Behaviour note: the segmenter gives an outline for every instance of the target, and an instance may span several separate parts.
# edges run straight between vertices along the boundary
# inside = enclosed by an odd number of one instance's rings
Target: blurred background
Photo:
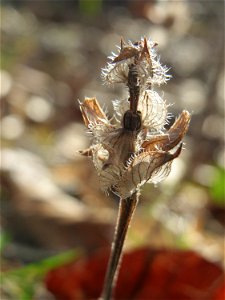
[[[126,40],[139,40],[144,36],[158,42],[158,50],[162,63],[170,67],[171,80],[158,91],[171,105],[168,110],[176,117],[184,108],[192,113],[190,128],[185,139],[185,151],[174,161],[171,174],[165,181],[157,186],[144,185],[138,209],[133,219],[125,248],[130,249],[144,245],[157,248],[193,249],[212,261],[224,266],[224,184],[225,180],[224,159],[224,1],[121,1],[91,0],[69,1],[1,1],[1,89],[0,93],[1,107],[1,251],[3,271],[8,271],[33,263],[42,273],[39,261],[54,256],[58,264],[64,253],[67,258],[68,250],[79,249],[82,253],[90,254],[111,244],[118,206],[118,199],[106,197],[100,190],[97,175],[91,161],[79,155],[78,150],[88,147],[90,140],[83,123],[77,100],[95,96],[112,114],[112,100],[127,98],[126,89],[118,84],[113,87],[104,86],[101,79],[101,69],[107,64],[107,57],[119,45],[121,36]],[[22,287],[18,278],[10,276],[3,281],[2,288],[4,299],[14,299],[20,293],[33,296],[23,299],[51,299],[41,282],[35,285]]]

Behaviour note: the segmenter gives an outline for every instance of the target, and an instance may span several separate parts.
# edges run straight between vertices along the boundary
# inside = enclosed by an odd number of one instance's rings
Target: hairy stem
[[[115,230],[114,240],[112,246],[111,252],[104,283],[102,294],[100,298],[102,300],[110,300],[112,296],[113,289],[117,278],[119,264],[126,235],[131,219],[135,209],[138,202],[138,197],[137,192],[130,197],[125,199],[120,199],[120,202],[118,215],[117,222]]]

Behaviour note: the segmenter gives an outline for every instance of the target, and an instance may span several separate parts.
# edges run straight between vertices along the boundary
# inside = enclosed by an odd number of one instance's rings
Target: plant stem
[[[119,209],[115,231],[114,239],[112,245],[111,252],[104,283],[102,294],[100,298],[102,300],[110,300],[112,296],[113,288],[114,288],[118,273],[118,269],[121,256],[124,243],[126,236],[127,231],[133,214],[138,202],[138,196],[135,192],[131,197],[124,199],[120,199]]]

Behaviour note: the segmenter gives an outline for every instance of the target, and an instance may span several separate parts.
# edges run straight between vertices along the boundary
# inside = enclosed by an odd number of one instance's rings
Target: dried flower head
[[[85,124],[91,132],[93,136],[93,142],[91,147],[80,153],[91,157],[98,173],[102,190],[106,192],[111,191],[124,199],[130,197],[133,193],[138,191],[143,184],[147,182],[157,183],[164,179],[169,173],[173,159],[179,156],[182,148],[182,140],[187,131],[190,119],[190,115],[187,111],[183,111],[169,130],[164,129],[168,117],[167,106],[165,102],[154,89],[155,84],[160,85],[166,82],[170,77],[167,73],[168,69],[161,64],[155,50],[157,44],[145,38],[138,42],[126,44],[122,39],[119,53],[110,57],[110,62],[102,72],[105,82],[110,83],[123,83],[128,87],[129,95],[127,99],[113,102],[115,114],[115,121],[110,120],[101,108],[96,98],[87,98],[80,105]]]

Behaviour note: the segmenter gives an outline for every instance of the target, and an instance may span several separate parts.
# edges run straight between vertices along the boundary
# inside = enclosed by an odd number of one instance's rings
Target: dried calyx
[[[103,78],[106,83],[123,83],[128,87],[129,95],[127,100],[113,101],[115,116],[115,122],[109,119],[101,108],[96,98],[87,98],[80,105],[85,124],[91,132],[93,136],[93,142],[91,148],[80,152],[91,157],[98,173],[102,190],[106,192],[110,190],[123,199],[130,197],[133,193],[138,192],[141,186],[148,181],[154,183],[159,182],[169,174],[173,159],[179,156],[182,148],[182,140],[187,131],[190,119],[190,115],[187,111],[183,111],[169,130],[164,129],[168,116],[166,103],[158,94],[154,89],[154,85],[160,85],[166,82],[170,77],[167,73],[168,69],[160,63],[155,50],[156,43],[145,38],[140,41],[135,43],[129,42],[126,44],[122,39],[119,53],[110,57],[111,61],[102,72]]]
[[[150,87],[155,84],[160,85],[164,83],[169,80],[171,76],[167,74],[168,70],[167,66],[162,66],[158,57],[155,50],[157,43],[154,42],[145,38],[140,41],[133,43],[129,41],[127,45],[121,38],[120,53],[117,55],[113,53],[113,55],[109,57],[111,61],[107,65],[107,67],[102,70],[102,76],[104,81],[109,84],[114,83],[123,83],[127,84],[129,76],[129,71],[132,65],[136,66],[136,70],[138,74],[138,78],[140,86],[144,89]]]

